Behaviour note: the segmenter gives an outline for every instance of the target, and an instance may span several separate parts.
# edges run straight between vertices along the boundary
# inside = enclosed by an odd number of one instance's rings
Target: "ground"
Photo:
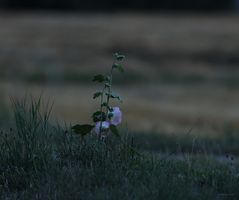
[[[88,135],[83,138],[71,131],[70,127],[52,126],[48,120],[49,112],[39,112],[42,108],[38,101],[29,103],[29,107],[26,101],[17,101],[14,102],[14,112],[16,127],[1,131],[0,146],[0,195],[1,199],[24,200],[55,199],[59,200],[90,199],[98,200],[102,199],[165,199],[169,200],[174,199],[185,200],[196,199],[201,200],[210,199],[238,199],[239,174],[238,161],[230,155],[216,157],[205,150],[200,152],[198,147],[192,143],[190,151],[184,152],[179,149],[171,153],[148,151],[142,146],[138,147],[139,140],[135,141],[134,135],[128,135],[125,131],[121,131],[120,136],[110,135],[102,140],[93,133]],[[141,142],[145,141],[148,137],[143,137]]]

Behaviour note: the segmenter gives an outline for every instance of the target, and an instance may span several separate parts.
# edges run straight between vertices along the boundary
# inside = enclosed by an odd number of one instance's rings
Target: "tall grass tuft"
[[[26,98],[22,100],[16,100],[12,99],[12,103],[14,111],[15,128],[11,128],[8,132],[2,133],[1,138],[1,143],[0,160],[1,164],[0,169],[4,172],[0,179],[1,185],[8,186],[12,188],[21,188],[25,186],[28,182],[35,179],[35,177],[31,177],[32,174],[36,174],[41,171],[46,170],[51,156],[53,146],[52,141],[52,131],[49,130],[53,128],[49,125],[49,119],[51,111],[51,106],[50,108],[48,103],[44,109],[41,98],[36,99],[32,98]]]

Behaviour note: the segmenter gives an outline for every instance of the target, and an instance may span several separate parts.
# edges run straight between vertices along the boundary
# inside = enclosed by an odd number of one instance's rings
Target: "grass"
[[[239,150],[238,146],[239,140],[239,130],[236,128],[228,125],[228,126],[225,125],[223,133],[216,135],[204,135],[198,136],[191,134],[169,134],[161,132],[149,133],[134,133],[134,139],[137,144],[137,147],[140,149],[153,152],[164,153],[172,153],[181,154],[185,153],[196,154],[202,154],[206,155],[210,154],[224,156],[230,155],[239,156]]]
[[[57,117],[67,121],[88,120],[85,116],[90,112],[87,95],[81,95],[85,92],[90,93],[92,89],[88,84],[96,71],[105,71],[111,64],[111,56],[113,52],[119,51],[127,56],[127,60],[125,64],[126,76],[113,79],[120,93],[127,98],[123,105],[129,114],[127,120],[133,129],[137,128],[147,131],[154,127],[158,127],[164,131],[175,132],[189,128],[199,118],[203,118],[209,125],[229,123],[237,124],[239,116],[237,110],[239,99],[237,90],[239,86],[238,53],[238,38],[239,34],[238,15],[231,15],[220,13],[214,15],[176,14],[143,14],[139,13],[95,14],[32,13],[22,13],[8,14],[2,12],[0,19],[4,31],[0,32],[0,63],[2,67],[0,73],[0,92],[2,96],[2,101],[8,105],[8,96],[14,96],[19,97],[27,91],[31,91],[38,95],[44,91],[58,100],[55,106]],[[6,119],[0,107],[0,123]],[[135,116],[143,123],[134,123]],[[182,27],[176,31],[175,31],[175,27]],[[19,29],[18,26],[26,28]]]
[[[91,80],[92,74],[86,73],[68,72],[61,76],[59,74],[55,75],[47,75],[41,72],[37,72],[30,74],[26,75],[22,78],[26,83],[33,84],[41,84],[47,82],[51,82],[51,84],[59,84],[57,85],[66,84],[88,84]],[[116,85],[123,85],[135,83],[139,83],[144,81],[148,78],[140,74],[134,73],[126,73],[123,80],[121,77],[115,77],[114,81]]]
[[[113,52],[119,51],[127,55],[127,73],[132,73],[127,81],[135,82],[148,80],[157,82],[159,78],[165,83],[197,83],[206,82],[214,79],[215,74],[219,73],[222,77],[222,84],[227,84],[238,87],[238,71],[237,67],[239,62],[238,53],[238,15],[218,13],[214,15],[176,14],[144,14],[140,13],[96,14],[85,14],[39,13],[16,13],[11,16],[7,13],[2,13],[0,19],[4,32],[0,32],[0,44],[2,53],[0,59],[0,64],[3,68],[0,73],[0,79],[10,80],[8,79],[32,82],[44,82],[50,79],[57,81],[81,82],[87,78],[83,77],[100,69],[105,70],[111,63],[111,56]],[[235,78],[227,77],[223,76],[228,73]],[[174,31],[177,26],[183,27],[178,31]],[[27,27],[19,30],[18,26]]]
[[[16,126],[9,130],[1,131],[0,144],[1,148],[0,153],[0,199],[18,199],[22,200],[35,199],[65,199],[142,199],[204,199],[239,199],[239,194],[238,190],[239,184],[239,167],[236,162],[232,163],[220,162],[213,157],[207,156],[188,154],[185,153],[183,159],[170,156],[166,154],[146,153],[141,147],[141,150],[136,147],[140,145],[136,137],[134,141],[131,136],[124,133],[120,139],[112,136],[103,141],[99,141],[94,135],[89,135],[83,140],[66,128],[50,125],[49,119],[51,107],[42,105],[41,100],[30,99],[32,101],[13,101]],[[141,142],[147,139],[142,137]],[[170,140],[164,140],[165,144]],[[167,138],[161,138],[162,141]],[[152,138],[152,142],[156,138]]]

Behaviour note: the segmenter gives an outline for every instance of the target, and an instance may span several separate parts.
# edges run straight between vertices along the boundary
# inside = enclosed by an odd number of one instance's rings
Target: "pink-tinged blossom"
[[[101,127],[101,131],[103,132],[108,129],[109,129],[110,123],[106,121],[100,122],[100,121],[96,123],[95,128],[94,130],[96,134],[100,134],[100,125]],[[101,125],[102,122],[102,127]]]
[[[114,110],[111,112],[113,115],[113,116],[110,120],[110,124],[112,124],[116,126],[120,124],[121,124],[122,120],[122,112],[121,112],[119,107],[113,107],[112,109]]]

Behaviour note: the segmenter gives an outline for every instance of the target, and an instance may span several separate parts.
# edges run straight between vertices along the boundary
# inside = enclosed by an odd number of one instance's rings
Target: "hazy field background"
[[[91,82],[92,76],[100,72],[107,72],[112,62],[112,54],[117,51],[126,55],[125,68],[125,75],[116,75],[114,89],[123,96],[124,102],[121,106],[124,113],[124,120],[123,127],[127,127],[131,132],[155,132],[160,131],[171,134],[180,134],[187,133],[209,135],[222,133],[227,126],[239,128],[238,122],[239,116],[239,25],[239,16],[235,14],[142,14],[132,13],[100,14],[26,13],[0,13],[0,112],[0,124],[5,125],[10,116],[11,106],[9,97],[15,97],[19,98],[31,93],[36,96],[43,95],[43,97],[54,102],[52,122],[82,123],[89,122],[91,114],[97,106],[97,102],[92,99],[92,94],[100,88],[97,84]]]

